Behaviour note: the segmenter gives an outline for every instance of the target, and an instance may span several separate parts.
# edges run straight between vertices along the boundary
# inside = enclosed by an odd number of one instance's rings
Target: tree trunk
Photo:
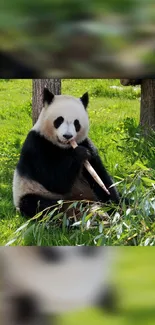
[[[33,83],[32,90],[33,88],[32,95],[32,117],[33,125],[35,124],[41,111],[43,106],[43,101],[42,103],[43,97],[43,91],[44,87],[46,87],[52,92],[56,95],[62,94],[61,93],[61,79],[33,79]]]
[[[155,131],[155,79],[143,79],[141,85],[141,101],[140,120],[140,124],[145,130],[147,134],[150,130],[150,129],[154,129]]]
[[[132,85],[133,86],[142,84],[141,83],[141,79],[120,79],[120,83],[124,86],[128,86]]]

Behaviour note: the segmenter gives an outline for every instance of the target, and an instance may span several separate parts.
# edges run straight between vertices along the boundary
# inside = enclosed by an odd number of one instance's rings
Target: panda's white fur
[[[37,247],[1,247],[0,250],[1,264],[4,263],[4,270],[3,279],[6,285],[5,290],[6,290],[5,295],[14,295],[27,294],[36,297],[42,311],[46,313],[62,313],[87,307],[93,305],[97,296],[101,291],[104,292],[108,285],[109,277],[111,273],[111,267],[113,260],[113,255],[111,249],[107,247],[106,248],[100,247],[96,248],[96,252],[91,256],[86,255],[82,256],[79,252],[79,247],[55,247],[54,249],[63,254],[63,260],[57,263],[49,262],[44,261],[39,254]]]
[[[69,142],[64,139],[63,134],[67,133],[72,134],[72,139],[76,140],[77,143],[81,143],[88,135],[89,127],[89,121],[87,111],[85,110],[81,100],[72,96],[64,95],[54,95],[54,99],[50,105],[44,105],[44,106],[36,123],[32,129],[38,132],[44,136],[54,144],[59,146],[63,148],[67,148],[71,146]],[[60,126],[58,129],[53,128],[53,122],[58,116],[62,116],[64,118],[64,122]],[[78,134],[75,129],[74,122],[77,118],[80,122],[81,128]]]

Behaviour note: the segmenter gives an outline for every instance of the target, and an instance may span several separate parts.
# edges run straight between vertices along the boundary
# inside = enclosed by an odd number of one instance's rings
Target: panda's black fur
[[[53,143],[34,128],[29,133],[23,145],[19,161],[17,165],[16,172],[21,179],[24,178],[30,182],[33,181],[42,185],[49,193],[53,194],[52,197],[40,194],[37,193],[37,184],[36,187],[36,192],[20,193],[19,208],[22,214],[28,217],[33,217],[36,213],[41,211],[50,206],[56,205],[59,199],[66,200],[87,200],[98,201],[105,203],[112,201],[118,204],[119,202],[119,195],[115,187],[109,188],[113,183],[113,182],[102,162],[94,145],[88,137],[84,138],[75,150],[71,146],[65,149]],[[87,158],[110,192],[110,196],[101,188],[83,166],[84,162]],[[46,88],[44,91],[44,104],[46,103],[52,107],[52,103],[54,96]],[[88,102],[88,95],[85,93],[81,100],[84,109],[86,109]],[[77,181],[79,182],[78,186],[78,190],[73,191],[74,186]],[[16,183],[12,191],[16,192]]]

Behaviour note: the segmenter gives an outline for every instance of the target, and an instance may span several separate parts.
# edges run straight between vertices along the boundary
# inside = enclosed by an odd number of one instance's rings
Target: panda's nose
[[[68,133],[66,134],[64,134],[63,137],[67,140],[71,139],[72,138],[72,134]]]

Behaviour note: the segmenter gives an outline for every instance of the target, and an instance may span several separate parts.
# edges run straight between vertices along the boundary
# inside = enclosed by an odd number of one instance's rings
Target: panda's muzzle
[[[64,134],[63,133],[63,137],[67,140],[72,140],[70,139],[74,136],[72,134],[68,133]]]

